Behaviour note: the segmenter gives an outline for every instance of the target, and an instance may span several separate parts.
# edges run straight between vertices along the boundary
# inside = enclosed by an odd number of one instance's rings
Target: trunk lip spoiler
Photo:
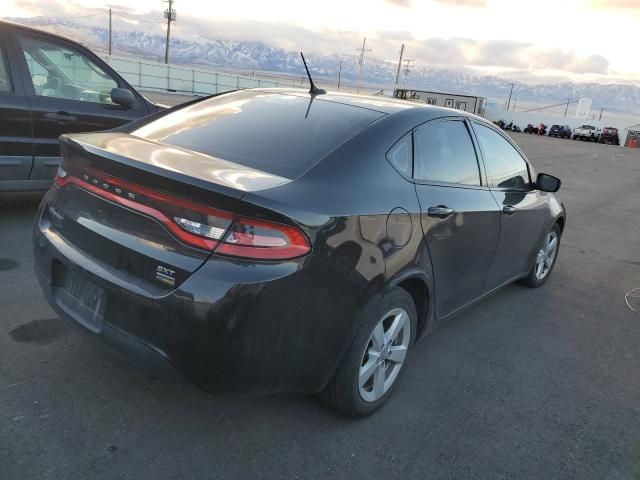
[[[96,133],[62,134],[59,139],[61,144],[135,168],[145,170],[153,174],[166,177],[208,190],[212,187],[217,190],[222,188],[224,194],[241,199],[246,194],[274,188],[289,183],[292,179],[268,173],[195,151],[151,141],[140,137],[118,132],[98,132]]]

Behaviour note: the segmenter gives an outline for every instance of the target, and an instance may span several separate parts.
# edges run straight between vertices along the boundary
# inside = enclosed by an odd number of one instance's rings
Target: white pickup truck
[[[601,133],[600,129],[592,125],[583,125],[573,130],[573,140],[584,140],[596,142],[598,141]]]

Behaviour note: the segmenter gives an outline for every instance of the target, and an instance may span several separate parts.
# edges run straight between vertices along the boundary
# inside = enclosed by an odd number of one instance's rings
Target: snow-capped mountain
[[[170,56],[173,63],[229,70],[234,69],[277,72],[293,75],[304,75],[298,52],[289,51],[260,42],[236,40],[221,40],[193,37],[188,39],[172,37],[170,45]],[[570,98],[588,97],[593,99],[594,109],[603,107],[609,111],[640,113],[640,88],[629,84],[567,83],[533,85],[517,82],[513,91],[519,102],[534,102],[538,104],[560,103]],[[496,99],[503,99],[509,94],[511,80],[493,76],[475,75],[449,70],[426,67],[414,69],[406,82],[410,88],[429,89],[485,96]],[[80,42],[100,53],[105,53],[109,32],[103,28],[76,23],[72,20],[37,17],[11,20],[57,33]],[[127,31],[115,30],[113,34],[114,51],[118,54],[151,60],[159,60],[164,56],[165,36],[137,30]],[[308,58],[314,77],[333,81],[337,78],[339,65],[342,59],[342,79],[354,83],[358,77],[358,60],[356,56],[320,55],[309,52]],[[393,63],[368,55],[364,64],[362,79],[369,85],[389,88],[393,85],[397,66]]]

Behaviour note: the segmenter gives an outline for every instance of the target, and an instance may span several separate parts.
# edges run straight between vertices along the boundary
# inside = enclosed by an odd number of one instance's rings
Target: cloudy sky
[[[175,0],[178,22],[172,29],[176,35],[263,41],[287,49],[301,49],[327,54],[353,54],[365,35],[372,54],[384,59],[397,59],[401,42],[406,44],[406,58],[416,59],[416,63],[468,69],[534,82],[541,79],[612,82],[627,81],[640,85],[640,56],[635,50],[640,22],[640,0],[316,0]],[[162,0],[105,0],[8,0],[8,10],[5,1],[4,15],[14,17],[37,16],[75,16],[96,13],[109,6],[128,17],[161,21]],[[163,34],[164,26],[159,23],[137,23],[117,16],[116,28],[133,28]],[[106,25],[106,15],[77,19],[86,23]]]

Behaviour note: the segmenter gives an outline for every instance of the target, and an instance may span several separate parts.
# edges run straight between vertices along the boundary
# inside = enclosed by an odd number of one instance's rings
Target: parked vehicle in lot
[[[567,125],[558,125],[556,124],[551,127],[549,131],[549,137],[557,137],[562,138],[571,139],[572,133],[571,128]]]
[[[58,138],[62,133],[91,131],[112,128],[158,110],[158,106],[151,103],[138,93],[103,61],[83,46],[62,37],[0,20],[0,191],[23,190],[45,190],[50,187],[60,162],[60,150]]]
[[[590,125],[583,125],[573,130],[573,140],[582,140],[598,142],[600,135],[600,131],[597,127]]]
[[[347,415],[362,416],[372,413],[389,398],[412,344],[440,322],[515,279],[535,288],[546,282],[555,264],[566,215],[555,193],[561,181],[536,171],[511,139],[484,119],[460,111],[388,99],[333,93],[313,95],[297,89],[243,90],[206,99],[130,123],[110,132],[62,135],[63,163],[36,216],[33,241],[36,270],[43,292],[54,310],[88,335],[148,363],[169,364],[206,390],[238,392],[321,392],[326,402]]]
[[[603,128],[599,138],[599,143],[611,144],[620,146],[619,132],[617,128],[609,127]]]
[[[524,133],[540,135],[546,135],[547,133],[547,127],[544,123],[540,123],[538,127],[534,127],[532,124],[528,124],[526,128],[524,129]]]

